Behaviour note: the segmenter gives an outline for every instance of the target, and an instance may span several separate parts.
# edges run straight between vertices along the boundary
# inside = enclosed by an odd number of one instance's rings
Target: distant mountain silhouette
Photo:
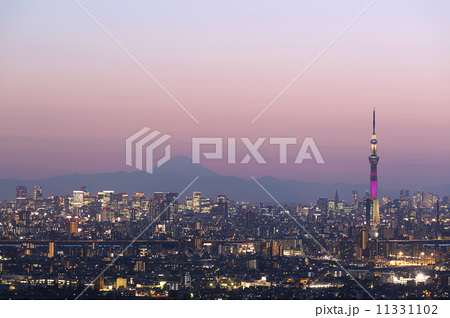
[[[16,185],[28,185],[28,193],[32,194],[33,185],[41,185],[45,197],[53,195],[71,195],[73,190],[79,190],[82,185],[89,186],[92,195],[99,191],[106,190],[113,190],[117,193],[127,193],[131,195],[135,192],[144,192],[146,196],[153,196],[153,192],[166,191],[180,192],[197,176],[201,177],[185,192],[180,201],[184,201],[184,196],[191,196],[193,191],[201,191],[204,196],[215,199],[218,194],[224,194],[234,201],[263,202],[272,202],[273,200],[253,181],[230,176],[224,176],[214,172],[198,164],[192,164],[191,159],[187,157],[174,157],[160,168],[156,168],[153,175],[138,171],[130,173],[124,172],[89,174],[84,175],[74,174],[55,177],[46,179],[34,180],[0,179],[0,199],[10,201],[15,200],[15,191]],[[350,202],[352,190],[357,190],[362,198],[369,184],[357,184],[339,183],[328,185],[317,183],[311,183],[292,180],[283,181],[269,176],[257,179],[280,203],[287,202],[291,203],[298,202],[304,203],[317,201],[318,197],[326,197],[333,199],[337,188],[340,198]],[[441,195],[450,195],[450,184],[444,186],[420,189],[426,192],[431,192]],[[399,191],[380,189],[380,196],[387,195],[396,199],[399,195]],[[411,193],[415,192],[411,188]]]

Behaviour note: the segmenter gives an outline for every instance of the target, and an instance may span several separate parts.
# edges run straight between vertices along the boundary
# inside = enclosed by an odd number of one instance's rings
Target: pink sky
[[[253,1],[219,5],[205,2],[138,3],[132,6],[118,2],[81,2],[185,107],[200,123],[193,122],[75,3],[58,1],[30,2],[0,3],[0,104],[0,178],[33,179],[73,173],[90,173],[134,170],[125,165],[124,144],[127,137],[146,125],[172,135],[173,154],[191,156],[191,137],[298,137],[313,137],[325,160],[325,165],[306,163],[302,165],[254,164],[229,166],[223,161],[203,164],[219,173],[245,177],[271,175],[278,178],[328,183],[341,182],[368,183],[369,167],[368,162],[372,107],[377,107],[377,127],[380,161],[380,186],[387,188],[409,188],[450,183],[450,124],[450,73],[449,4],[444,1],[425,3],[421,1],[378,1],[264,114],[252,126],[251,122],[370,2],[285,3]],[[292,147],[290,158],[295,156],[298,148]],[[278,155],[267,150],[268,155]]]

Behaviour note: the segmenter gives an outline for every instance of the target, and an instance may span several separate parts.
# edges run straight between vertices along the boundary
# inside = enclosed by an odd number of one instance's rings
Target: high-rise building
[[[361,247],[363,251],[366,251],[368,248],[368,232],[366,228],[363,228],[362,232],[361,235],[362,233],[362,238],[361,243],[362,243]],[[364,255],[364,252],[363,253]]]
[[[353,190],[352,193],[352,206],[355,207],[357,206],[358,200],[358,192],[357,190]]]
[[[209,198],[201,197],[200,202],[200,212],[203,213],[210,213],[211,205],[211,199]]]
[[[161,201],[164,200],[164,193],[162,192],[154,192],[154,199],[157,200]]]
[[[79,233],[78,232],[78,219],[76,218],[74,218],[70,220],[69,225],[69,233],[70,235],[75,234]]]
[[[111,202],[112,198],[112,197],[114,194],[114,190],[103,190],[103,203],[107,205]]]
[[[435,239],[440,239],[442,238],[440,232],[440,208],[439,201],[437,201],[436,206],[436,215],[435,232]]]
[[[409,190],[400,190],[400,199],[403,200],[408,200],[409,198]]]
[[[24,186],[16,186],[16,200],[23,200],[27,198],[27,187],[26,185]]]
[[[423,198],[423,193],[419,191],[413,195],[412,204],[414,209],[415,208],[419,208],[421,205]]]
[[[94,282],[94,289],[98,291],[104,289],[104,274],[101,274]]]
[[[165,195],[165,197],[171,204],[173,201],[174,205],[175,203],[178,204],[178,192],[167,192]]]
[[[181,284],[186,287],[190,288],[191,286],[191,276],[189,272],[185,272],[185,273],[181,275]]]
[[[49,242],[48,257],[50,258],[54,258],[54,251],[55,243],[53,242]]]
[[[193,194],[193,198],[192,203],[194,212],[198,212],[197,213],[201,212],[201,202],[202,196],[201,192],[194,192]]]
[[[126,206],[128,205],[128,194],[125,193],[121,193],[120,204]]]
[[[42,188],[39,186],[35,186],[34,189],[34,200],[38,200],[43,198]]]
[[[121,288],[125,288],[126,290],[127,286],[127,278],[118,277],[116,280],[116,287],[117,289]]]
[[[370,198],[372,201],[372,211],[371,224],[372,228],[376,228],[380,223],[379,205],[378,192],[377,166],[379,161],[379,157],[377,154],[377,141],[375,129],[375,108],[373,108],[373,129],[372,138],[370,142],[371,144],[371,155],[369,156],[369,160],[371,168],[370,173]]]
[[[74,190],[73,193],[73,203],[74,207],[79,207],[83,206],[84,196],[84,195],[83,191],[79,190]]]
[[[168,201],[169,205],[169,209],[171,217],[170,219],[172,220],[173,216],[178,212],[178,204],[179,206],[178,197],[179,196],[178,192],[167,192],[165,195],[165,199]]]
[[[327,215],[328,209],[328,198],[324,197],[320,197],[317,203],[321,211],[322,215]]]
[[[337,206],[335,203],[335,201],[331,200],[329,200],[328,203],[328,211],[334,211]]]
[[[189,211],[193,210],[193,202],[192,197],[186,197],[186,210],[190,210]]]
[[[224,218],[226,219],[228,216],[228,200],[226,196],[224,195],[218,195],[217,198],[217,202],[219,210],[219,214]]]
[[[142,204],[143,201],[145,201],[145,197],[144,192],[135,192],[135,193],[132,197],[132,207],[135,208],[140,208]]]
[[[88,197],[90,195],[89,186],[82,186],[81,188],[81,192],[82,190],[83,192],[84,197]]]
[[[171,209],[170,203],[167,199],[163,199],[160,203],[159,201],[159,206],[158,215],[160,215],[160,216],[159,220],[164,221],[171,221],[173,217],[173,215]]]

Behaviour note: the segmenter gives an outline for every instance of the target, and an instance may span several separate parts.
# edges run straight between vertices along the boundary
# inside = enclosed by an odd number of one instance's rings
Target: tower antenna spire
[[[373,134],[375,134],[375,107],[373,107]]]

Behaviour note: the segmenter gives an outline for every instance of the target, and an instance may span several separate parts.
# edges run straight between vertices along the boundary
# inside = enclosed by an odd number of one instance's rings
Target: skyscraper
[[[328,209],[328,198],[324,197],[320,197],[317,203],[321,211],[322,215],[327,215]]]
[[[164,200],[164,193],[162,192],[154,192],[154,199],[160,201]]]
[[[440,214],[439,207],[440,209],[439,202],[440,201],[437,201],[436,206],[436,215],[435,232],[435,239],[440,239],[442,238],[440,234]]]
[[[35,186],[34,189],[34,199],[37,200],[42,199],[43,197],[42,189],[41,186]]]
[[[193,208],[194,212],[198,212],[197,213],[201,212],[201,202],[202,196],[201,192],[194,192],[193,195],[193,202],[192,200]]]
[[[375,108],[373,108],[373,129],[372,138],[370,142],[371,144],[371,154],[369,157],[369,161],[371,166],[370,177],[370,198],[372,201],[372,211],[371,224],[372,228],[376,228],[380,223],[379,205],[378,194],[377,166],[379,159],[377,155],[377,142],[375,128]]]
[[[78,233],[78,219],[76,218],[72,218],[69,222],[69,235],[76,234]]]
[[[73,203],[74,207],[79,207],[83,206],[84,197],[83,192],[84,191],[78,190],[74,190],[73,193]]]
[[[167,202],[167,203],[169,206],[166,211],[166,219],[172,222],[175,216],[178,211],[178,196],[179,196],[178,192],[167,192],[165,195],[165,199]]]
[[[48,254],[47,254],[49,258],[54,258],[55,244],[54,242],[49,242]]]
[[[363,228],[362,232],[361,233],[362,235],[361,244],[362,242],[361,246],[363,257],[367,257],[368,245],[368,233],[367,228]]]
[[[358,192],[357,190],[353,190],[352,193],[352,204],[354,207],[357,206],[358,202]]]
[[[104,276],[102,273],[94,282],[94,289],[98,291],[104,289]]]
[[[27,198],[27,187],[26,185],[24,186],[16,186],[16,200],[23,200]]]
[[[167,192],[165,195],[166,200],[170,201],[169,202],[169,203],[173,203],[174,205],[178,205],[178,192]]]
[[[219,215],[223,217],[225,220],[228,216],[228,201],[226,196],[224,195],[218,195],[217,198],[217,202],[219,210]]]
[[[83,190],[83,195],[84,197],[88,197],[90,195],[89,186],[82,186],[81,189],[82,192]]]

